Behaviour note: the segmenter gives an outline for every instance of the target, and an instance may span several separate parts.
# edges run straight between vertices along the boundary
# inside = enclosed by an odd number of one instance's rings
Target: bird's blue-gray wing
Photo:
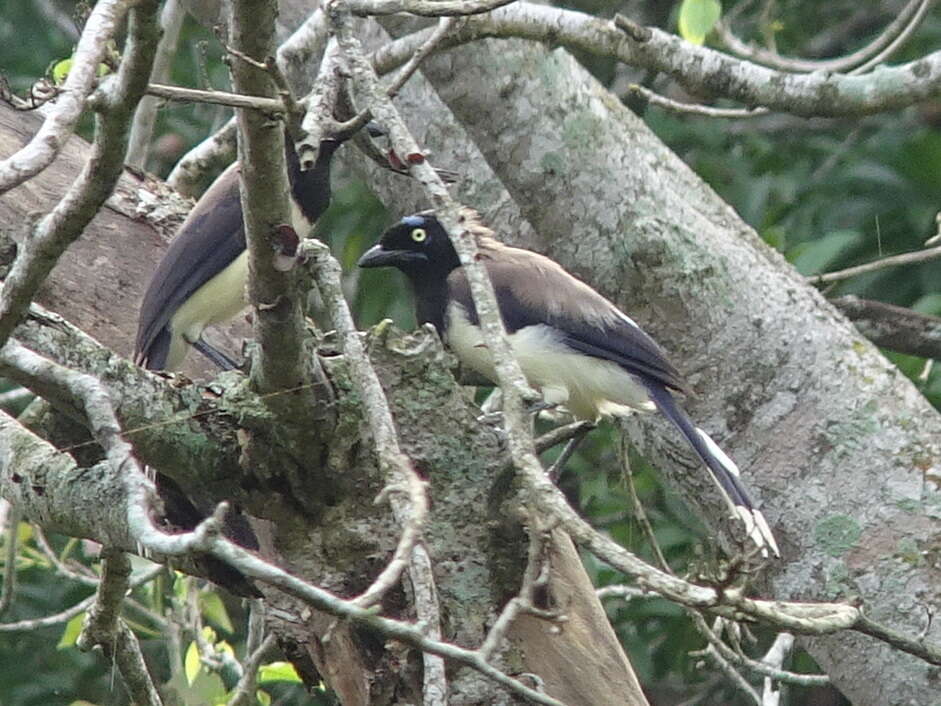
[[[484,263],[493,282],[505,327],[511,334],[527,326],[542,324],[550,326],[559,331],[565,344],[577,352],[615,362],[630,373],[659,382],[671,389],[686,390],[680,375],[657,343],[612,303],[590,287],[565,271],[552,261],[532,252],[501,246],[495,257],[487,257],[487,249],[482,249]],[[450,296],[464,306],[472,323],[478,322],[466,277],[462,268],[453,272],[448,280]]]

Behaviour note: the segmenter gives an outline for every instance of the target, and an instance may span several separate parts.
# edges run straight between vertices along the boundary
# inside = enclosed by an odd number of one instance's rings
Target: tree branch
[[[426,17],[458,17],[486,13],[516,1],[517,0],[350,0],[347,4],[349,11],[355,15],[364,16],[378,16],[403,13]]]
[[[388,494],[396,520],[403,529],[393,557],[368,589],[357,598],[357,603],[365,607],[375,605],[398,580],[406,566],[411,560],[415,571],[427,575],[424,579],[416,575],[415,581],[433,587],[427,556],[422,549],[417,555],[414,551],[419,546],[428,511],[428,503],[425,486],[399,445],[396,427],[383,389],[362,345],[342,289],[340,264],[330,255],[329,248],[318,241],[306,240],[303,245],[310,258],[318,285],[331,321],[338,334],[341,347],[352,369],[352,378],[364,408],[366,420],[370,427],[375,445],[378,464],[386,483],[383,495]]]
[[[861,299],[854,296],[842,296],[829,301],[853,322],[860,333],[880,347],[906,354],[932,359],[941,359],[941,318],[916,312],[910,309],[872,300]]]
[[[925,0],[910,0],[878,36],[865,46],[847,55],[831,59],[809,60],[782,56],[773,51],[747,44],[734,35],[726,22],[722,20],[716,24],[715,30],[720,40],[731,53],[741,58],[778,70],[790,72],[846,72],[866,62],[878,55],[897,38],[904,33],[918,26],[919,22],[913,19],[917,10],[931,3]]]
[[[149,80],[158,83],[166,82],[170,74],[171,60],[175,55],[185,12],[178,0],[167,0],[161,12],[160,19],[161,35],[155,55],[152,69]],[[158,110],[158,101],[153,97],[145,97],[140,102],[135,112],[133,124],[129,136],[126,163],[139,169],[145,168]]]
[[[297,388],[312,379],[304,349],[302,305],[295,270],[283,271],[275,266],[273,245],[278,224],[290,223],[288,197],[290,190],[285,162],[283,126],[252,111],[243,110],[238,113],[242,211],[249,251],[249,297],[253,307],[255,336],[258,344],[258,354],[251,373],[253,385],[262,393]],[[245,0],[235,0],[232,5],[230,36],[234,49],[255,61],[262,63],[275,52],[274,42],[276,1],[267,0],[261,3]],[[237,92],[274,98],[278,93],[268,72],[251,65],[246,60],[236,57],[230,61],[233,85]],[[297,409],[315,404],[310,389],[300,395]]]
[[[671,34],[649,27],[642,28],[619,16],[612,22],[574,11],[520,2],[485,15],[468,18],[462,28],[440,43],[439,51],[487,37],[500,38],[516,37],[613,58],[633,66],[666,73],[693,92],[725,97],[745,104],[803,116],[855,116],[897,109],[941,96],[941,52],[934,52],[916,61],[893,67],[881,67],[878,71],[862,76],[851,76],[818,72],[810,74],[788,74],[736,59],[706,47],[693,45]],[[377,52],[375,58],[377,71],[384,73],[402,64],[428,36],[432,30],[427,29],[390,44]]]
[[[156,83],[152,83],[147,86],[146,93],[150,96],[162,98],[173,101],[212,104],[259,111],[269,116],[283,115],[286,111],[284,103],[281,99],[264,96],[250,95],[212,90],[202,90]]]
[[[807,276],[806,279],[809,283],[817,285],[841,281],[855,276],[896,266],[920,263],[930,261],[941,257],[941,245],[932,248],[886,257],[875,261],[833,272]]]
[[[136,636],[130,630],[119,617],[123,601],[130,587],[131,564],[127,556],[119,550],[105,548],[102,553],[102,576],[98,586],[95,603],[91,608],[77,642],[79,649],[87,651],[97,646],[101,647],[105,655],[117,667],[134,703],[149,706],[162,706],[162,702],[144,662]]]

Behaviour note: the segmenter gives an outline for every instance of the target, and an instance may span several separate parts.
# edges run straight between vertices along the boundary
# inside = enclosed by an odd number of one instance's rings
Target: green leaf
[[[864,241],[864,237],[858,231],[846,230],[835,230],[816,240],[810,241],[797,245],[788,252],[787,256],[797,270],[805,276],[823,273]]]
[[[720,17],[722,10],[720,0],[683,0],[679,13],[678,28],[681,35],[684,39],[694,44],[701,45]]]
[[[200,657],[196,641],[192,641],[187,649],[184,661],[184,670],[188,685],[192,686],[201,669],[201,664]]]
[[[17,540],[20,545],[26,544],[33,536],[33,527],[31,523],[27,522],[21,522],[17,528]]]
[[[63,649],[74,646],[81,631],[86,614],[87,613],[83,611],[69,620],[57,645],[57,649]]]
[[[205,591],[200,594],[199,599],[201,611],[204,617],[209,621],[228,634],[234,633],[234,628],[223,602],[218,594],[213,591]]]
[[[72,59],[68,58],[55,63],[51,70],[51,75],[54,83],[58,85],[63,83],[67,77],[72,65]]]
[[[301,679],[294,668],[293,664],[287,662],[279,661],[263,665],[259,669],[258,683],[265,683],[277,681],[293,682],[300,683]]]
[[[260,690],[256,690],[256,698],[262,706],[268,706],[272,703],[271,696],[266,691]]]
[[[922,296],[913,303],[911,307],[915,312],[937,316],[941,316],[941,293],[930,293]]]

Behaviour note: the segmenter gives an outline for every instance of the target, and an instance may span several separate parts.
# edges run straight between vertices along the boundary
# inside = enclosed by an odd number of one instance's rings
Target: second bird
[[[246,307],[245,290],[248,274],[248,261],[239,187],[239,163],[235,163],[222,173],[199,200],[184,222],[152,276],[141,305],[134,361],[150,370],[177,370],[181,365],[191,345],[221,367],[230,369],[235,363],[202,339],[203,330],[208,326],[229,320]],[[301,171],[298,157],[291,143],[286,141],[287,166],[291,190],[292,225],[301,238],[305,238],[330,203],[330,170],[333,154],[342,142],[334,140],[323,140],[314,166],[306,171]]]
[[[749,536],[765,552],[780,553],[766,521],[752,501],[740,480],[737,466],[702,429],[696,427],[675,400],[671,391],[686,391],[685,383],[656,342],[610,301],[545,256],[499,243],[469,208],[462,211],[462,227],[475,235],[481,262],[490,276],[511,348],[529,384],[541,391],[546,403],[565,405],[576,418],[593,421],[603,416],[658,410],[680,431],[710,471],[736,516],[743,521]],[[432,323],[462,363],[493,381],[497,379],[493,360],[483,340],[480,323],[461,262],[444,228],[430,211],[406,217],[383,234],[378,244],[365,253],[357,263],[362,267],[394,266],[406,275],[414,291],[418,323]]]

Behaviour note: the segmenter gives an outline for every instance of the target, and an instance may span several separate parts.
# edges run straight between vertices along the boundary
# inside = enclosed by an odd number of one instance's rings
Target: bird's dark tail
[[[777,544],[764,516],[755,506],[741,481],[738,467],[707,433],[694,425],[685,412],[676,402],[669,390],[657,383],[648,382],[646,386],[652,400],[663,415],[679,429],[708,468],[723,495],[729,503],[735,516],[743,521],[748,535],[761,550],[766,557],[769,549],[776,556],[781,556]]]

